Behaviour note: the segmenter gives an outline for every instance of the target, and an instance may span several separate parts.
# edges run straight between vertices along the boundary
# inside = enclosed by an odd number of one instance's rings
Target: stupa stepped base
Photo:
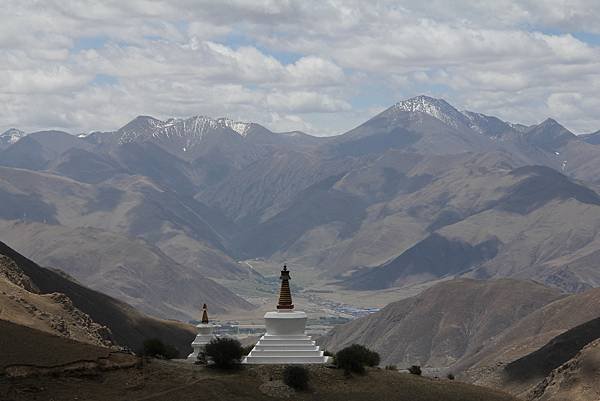
[[[328,362],[329,357],[323,355],[323,353],[311,338],[305,335],[267,335],[262,336],[248,356],[244,358],[243,363],[252,364],[320,364]]]
[[[323,364],[328,362],[329,358],[324,356],[320,357],[311,357],[303,356],[305,357],[275,356],[247,356],[243,361],[243,363],[248,364],[278,364],[282,365],[295,364]]]

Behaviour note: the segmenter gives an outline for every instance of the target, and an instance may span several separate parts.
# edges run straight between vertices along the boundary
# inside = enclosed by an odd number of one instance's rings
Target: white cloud
[[[593,36],[599,34],[600,4],[596,1],[572,0],[470,2],[437,0],[425,2],[401,1],[315,1],[235,0],[219,1],[199,0],[57,1],[5,1],[0,11],[0,51],[3,55],[0,76],[0,128],[14,125],[28,129],[56,127],[72,130],[113,129],[138,114],[152,114],[162,118],[197,114],[224,115],[290,129],[308,129],[315,133],[335,133],[385,105],[390,96],[407,96],[423,93],[445,96],[458,106],[497,115],[502,118],[533,123],[551,115],[572,129],[583,131],[600,128],[595,99],[600,85],[600,52],[597,44],[583,42],[581,33]],[[363,96],[372,102],[352,111],[353,99]],[[107,84],[96,80],[98,74],[112,77]]]

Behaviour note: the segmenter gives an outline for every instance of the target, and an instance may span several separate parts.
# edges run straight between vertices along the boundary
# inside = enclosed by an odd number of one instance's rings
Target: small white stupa
[[[269,312],[264,315],[266,331],[249,354],[244,358],[243,363],[252,364],[318,364],[327,363],[329,357],[323,355],[323,353],[311,338],[305,334],[307,316],[305,312],[294,311],[289,283],[290,275],[285,264],[280,276],[281,286],[277,311]]]
[[[187,360],[190,362],[195,362],[199,360],[203,354],[204,350],[204,346],[210,342],[216,336],[212,333],[215,328],[220,327],[220,325],[216,325],[209,322],[207,311],[207,306],[205,303],[203,306],[203,311],[201,323],[197,325],[198,333],[191,345],[192,345],[193,351],[188,357]]]

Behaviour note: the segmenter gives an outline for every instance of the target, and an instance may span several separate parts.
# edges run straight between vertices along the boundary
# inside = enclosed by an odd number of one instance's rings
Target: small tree
[[[205,355],[214,363],[215,367],[223,369],[228,369],[238,364],[243,356],[243,348],[238,340],[231,338],[223,337],[225,338],[218,338],[212,339],[209,343],[205,345]]]
[[[379,354],[361,345],[354,344],[341,350],[335,355],[335,362],[338,368],[344,369],[345,373],[348,374],[352,372],[361,374],[365,372],[365,366],[373,367],[378,365],[380,361]]]
[[[294,389],[299,391],[308,389],[309,375],[309,371],[305,367],[294,365],[290,366],[286,366],[283,372],[283,380],[285,384]]]
[[[168,344],[164,344],[160,339],[156,338],[147,339],[143,342],[142,355],[151,357],[168,359],[172,359],[178,357],[178,352],[176,348]]]
[[[417,365],[412,365],[412,366],[408,368],[409,373],[416,375],[421,375],[422,373],[421,367]]]

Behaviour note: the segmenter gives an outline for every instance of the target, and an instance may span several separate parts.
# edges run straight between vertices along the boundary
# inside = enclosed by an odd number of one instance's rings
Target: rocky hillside
[[[481,369],[478,382],[504,390],[523,399],[534,400],[596,400],[599,393],[596,385],[598,372],[600,368],[600,358],[598,358],[598,338],[600,338],[600,318],[596,318],[565,331],[552,339],[538,349],[506,364],[500,360],[488,365],[486,369]],[[512,346],[514,352],[521,354],[525,353],[528,348],[522,343],[515,342]],[[469,378],[472,370],[461,376]],[[542,332],[539,337],[546,337],[547,333]],[[567,299],[556,301],[564,303]],[[555,308],[551,303],[548,307]]]
[[[600,383],[597,378],[600,373],[600,340],[596,340],[583,348],[577,355],[550,373],[550,375],[531,391],[528,396],[531,401],[565,401],[569,400],[588,401],[598,400],[600,397]]]
[[[318,341],[324,349],[335,351],[353,343],[362,344],[380,353],[383,364],[397,364],[401,366],[419,365],[437,368],[449,368],[478,351],[495,337],[531,313],[551,302],[563,297],[562,293],[533,282],[507,279],[484,281],[468,279],[456,279],[438,284],[414,297],[392,303],[380,311],[337,327]]]
[[[544,346],[530,354],[516,360],[508,364],[504,369],[510,380],[521,381],[525,381],[547,376],[554,370],[576,356],[579,351],[589,344],[600,338],[600,317],[577,326],[554,338]]]
[[[56,292],[42,294],[39,289],[17,264],[7,256],[0,255],[0,318],[12,322],[82,342],[104,346],[111,345],[112,334],[109,328],[93,321],[90,316],[75,307],[69,297],[62,293]]]
[[[109,341],[138,351],[146,338],[158,338],[177,347],[182,356],[187,355],[196,330],[191,325],[148,317],[123,302],[83,286],[63,273],[41,267],[0,242],[0,318],[22,325],[79,341],[105,346]]]
[[[469,367],[469,376],[478,377],[477,371],[481,370],[487,373],[483,373],[482,377],[489,377],[487,369],[491,366],[499,366],[501,371],[505,365],[537,350],[549,342],[554,338],[571,329],[599,317],[600,303],[600,289],[592,289],[582,293],[565,296],[534,311],[497,336],[471,358],[464,359],[460,366],[461,371]]]

